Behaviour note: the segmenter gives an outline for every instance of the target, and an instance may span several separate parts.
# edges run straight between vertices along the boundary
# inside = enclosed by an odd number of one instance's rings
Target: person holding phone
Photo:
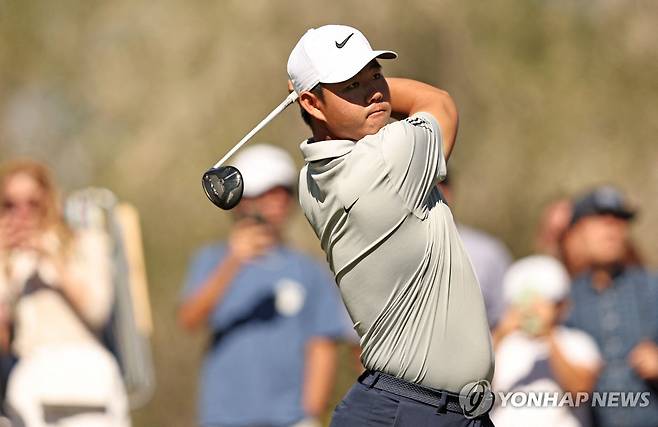
[[[257,425],[280,426],[316,426],[331,394],[336,365],[335,340],[349,336],[350,323],[339,299],[335,284],[326,268],[314,260],[287,246],[283,238],[284,229],[291,212],[296,178],[296,169],[290,156],[282,149],[264,143],[244,149],[233,163],[243,173],[244,193],[241,202],[234,210],[235,218],[227,242],[210,245],[200,250],[193,259],[188,274],[179,311],[179,322],[187,330],[210,329],[211,338],[201,372],[199,412],[199,425],[246,426]]]

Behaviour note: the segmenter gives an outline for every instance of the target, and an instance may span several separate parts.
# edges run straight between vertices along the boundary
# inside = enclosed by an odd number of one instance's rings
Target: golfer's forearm
[[[321,415],[326,408],[332,392],[336,370],[336,343],[326,338],[314,338],[307,344],[306,357],[305,377],[303,393],[303,402],[304,408],[307,414],[315,417]]]
[[[387,78],[391,96],[391,104],[393,116],[397,118],[410,116],[418,112],[426,112],[432,114],[438,121],[442,129],[444,155],[448,160],[455,142],[458,126],[458,114],[456,106],[452,98],[447,92],[424,83],[413,80],[400,78]]]
[[[241,267],[241,262],[236,258],[229,256],[225,261],[220,264],[206,282],[202,285],[200,290],[183,303],[179,309],[178,314],[178,320],[180,325],[187,330],[194,330],[206,324],[208,317],[215,307],[221,300],[224,295],[229,283],[231,282]]]

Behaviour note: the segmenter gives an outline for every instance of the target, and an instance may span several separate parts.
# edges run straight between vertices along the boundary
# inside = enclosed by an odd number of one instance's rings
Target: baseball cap
[[[512,264],[507,271],[503,280],[503,292],[504,298],[507,303],[515,303],[530,294],[538,295],[555,302],[562,301],[569,293],[570,280],[567,271],[559,261],[551,256],[543,255],[533,255],[521,259]]]
[[[352,27],[341,25],[326,25],[321,27],[309,29],[301,38],[293,49],[288,59],[287,68],[288,74],[295,90],[299,94],[304,91],[310,90],[319,83],[337,83],[345,81],[353,77],[374,58],[393,59],[397,57],[396,52],[384,50],[373,50],[365,36],[358,30]]]
[[[610,214],[625,219],[632,219],[636,213],[627,203],[621,191],[614,187],[610,186],[601,186],[580,197],[574,201],[572,211],[571,226],[584,217],[593,215]]]
[[[273,188],[281,186],[288,188],[294,188],[297,178],[297,172],[293,161],[289,154],[284,150],[278,147],[268,144],[257,144],[249,147],[240,152],[236,157],[233,164],[242,174],[244,186],[243,197],[256,197]]]

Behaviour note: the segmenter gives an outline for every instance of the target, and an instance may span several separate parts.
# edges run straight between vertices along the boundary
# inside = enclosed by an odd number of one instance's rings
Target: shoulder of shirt
[[[366,136],[359,141],[356,145],[356,147],[363,146],[366,142],[374,141],[392,131],[396,131],[405,127],[421,127],[432,131],[433,126],[440,130],[440,126],[437,119],[433,117],[430,113],[424,112],[419,112],[402,120],[397,120],[387,124],[375,134]]]
[[[518,330],[517,330],[510,333],[501,340],[499,344],[497,352],[500,353],[502,350],[515,349],[520,346],[524,346],[525,347],[529,346],[534,345],[533,341],[524,333]]]
[[[226,249],[226,243],[222,241],[220,242],[215,242],[204,245],[197,249],[194,254],[193,259],[199,259],[205,257],[217,257],[222,255]]]
[[[429,123],[438,127],[439,123],[437,119],[430,113],[421,111],[414,114],[402,120],[412,125],[417,126],[423,126]]]
[[[644,267],[642,266],[632,266],[625,268],[623,275],[624,276],[640,276],[650,278],[656,278],[656,275],[651,273],[651,272]]]
[[[493,251],[509,254],[509,250],[504,242],[497,237],[482,230],[478,229],[459,223],[458,222],[457,227],[460,236],[464,240],[470,239],[476,244],[487,248]]]
[[[591,283],[591,273],[588,269],[588,271],[582,272],[576,275],[572,280],[572,287],[578,285],[582,284],[587,285]]]
[[[598,351],[598,347],[593,337],[585,331],[577,328],[562,325],[559,328],[557,336],[560,343],[567,346],[569,345],[592,346]]]
[[[585,339],[589,341],[590,337],[588,333],[580,329],[570,326],[560,325],[558,328],[558,336],[561,339]]]
[[[466,236],[474,240],[478,240],[478,243],[490,244],[491,245],[495,244],[499,244],[499,240],[492,235],[482,230],[466,225],[462,223],[457,223],[457,227],[458,231],[461,236]]]

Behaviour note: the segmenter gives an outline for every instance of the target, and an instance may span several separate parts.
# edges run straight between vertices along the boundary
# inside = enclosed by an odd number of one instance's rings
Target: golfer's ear
[[[298,101],[301,107],[306,111],[314,118],[321,121],[326,121],[324,114],[320,108],[321,102],[319,98],[313,93],[308,91],[303,91],[299,97]]]

